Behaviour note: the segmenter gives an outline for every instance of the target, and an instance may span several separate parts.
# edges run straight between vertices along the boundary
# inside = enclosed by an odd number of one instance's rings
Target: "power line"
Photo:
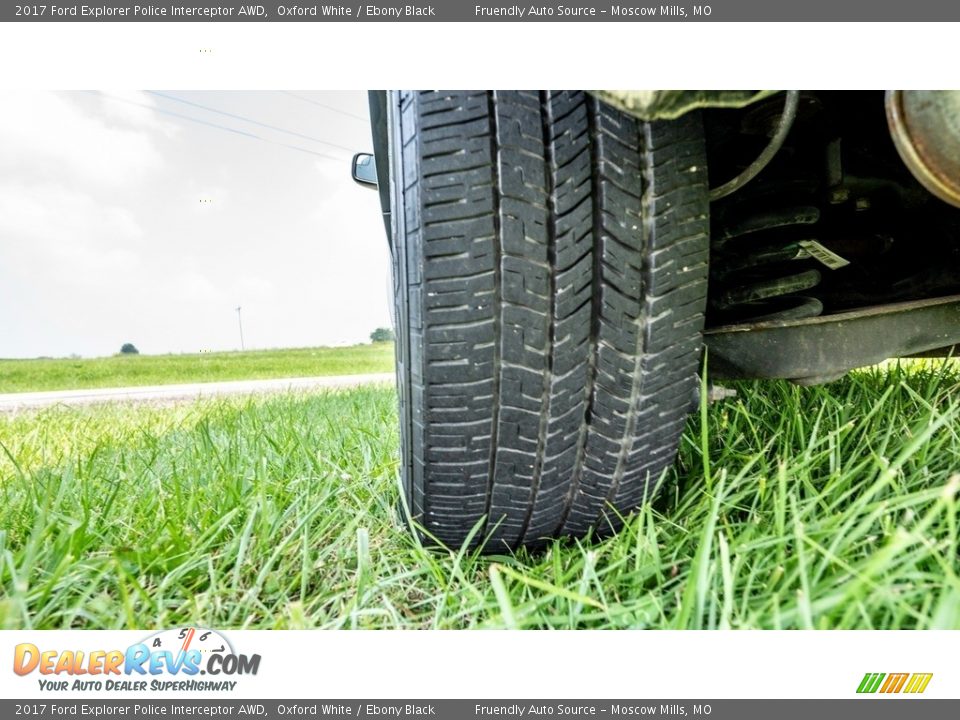
[[[344,150],[353,154],[355,149],[319,138],[258,121],[241,115],[225,111],[164,93],[153,91],[148,91],[149,94],[227,117],[282,133]]]
[[[337,157],[299,146],[277,141],[249,132],[233,128],[168,110],[144,103],[137,102],[127,98],[123,98],[101,92],[94,91],[106,98],[113,101],[145,108],[163,115],[167,115],[215,129],[243,136],[252,139],[261,141],[269,144],[287,148],[337,162],[345,162],[344,158]]]
[[[368,118],[315,100],[289,91],[279,91],[284,94],[310,104],[318,106],[326,109],[364,122],[369,122]]]

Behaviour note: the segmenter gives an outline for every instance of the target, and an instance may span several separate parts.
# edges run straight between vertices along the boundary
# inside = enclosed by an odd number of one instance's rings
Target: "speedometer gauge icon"
[[[192,650],[199,651],[205,657],[212,654],[222,653],[233,654],[233,648],[229,641],[220,633],[212,629],[200,627],[184,627],[162,631],[150,636],[143,641],[152,651],[169,651],[175,655]]]

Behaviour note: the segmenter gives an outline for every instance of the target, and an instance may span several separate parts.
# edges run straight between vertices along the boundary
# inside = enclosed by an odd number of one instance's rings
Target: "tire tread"
[[[703,137],[696,114],[668,123],[641,123],[582,92],[403,92],[392,95],[395,152],[392,161],[394,258],[404,489],[411,511],[429,535],[447,546],[459,546],[476,527],[475,543],[493,551],[540,544],[551,537],[616,530],[620,517],[640,504],[673,456],[695,386],[706,291],[708,227]]]

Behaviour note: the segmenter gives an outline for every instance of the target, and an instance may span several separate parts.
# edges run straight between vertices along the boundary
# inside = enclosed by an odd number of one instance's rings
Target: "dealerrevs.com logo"
[[[210,629],[189,627],[159,632],[123,650],[105,650],[47,649],[28,642],[15,646],[13,669],[18,676],[29,676],[36,673],[40,689],[46,691],[97,691],[101,690],[125,692],[162,691],[233,691],[237,684],[236,676],[257,675],[261,659],[259,654],[246,655],[235,652],[231,644],[222,634]]]

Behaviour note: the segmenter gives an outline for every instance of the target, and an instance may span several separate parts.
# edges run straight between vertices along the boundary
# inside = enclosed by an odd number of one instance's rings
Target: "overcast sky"
[[[107,91],[86,93],[1,93],[0,116],[0,357],[110,355],[130,341],[146,354],[239,349],[236,306],[241,306],[246,348],[290,347],[365,342],[374,327],[389,325],[388,284],[389,256],[375,192],[353,184],[348,170],[352,151],[371,150],[365,92],[158,92]]]

